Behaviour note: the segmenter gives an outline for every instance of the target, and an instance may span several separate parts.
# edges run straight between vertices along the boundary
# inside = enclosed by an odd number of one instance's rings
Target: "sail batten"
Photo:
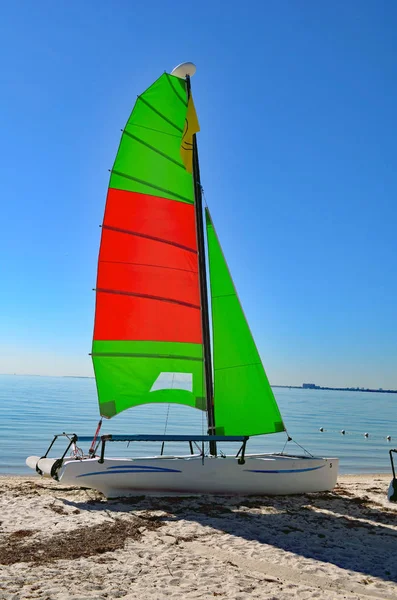
[[[172,190],[167,189],[153,184],[147,181],[138,178],[128,174],[119,172],[113,169],[112,174],[132,181],[143,186],[159,191],[163,193],[168,197],[172,197],[173,199],[177,199],[189,203],[193,203],[193,199],[179,194]],[[111,183],[113,181],[114,189],[130,189],[129,185],[125,188],[121,185],[117,186],[117,181],[111,179]]]
[[[151,267],[155,269],[167,269],[175,271],[181,271],[187,273],[192,273],[196,274],[198,270],[192,269],[184,269],[173,266],[157,265],[149,263],[139,262],[126,261],[108,260],[103,260],[102,263],[130,265],[145,267]]]
[[[181,249],[197,254],[197,249],[188,247],[181,244],[157,237],[137,232],[108,225],[101,226],[105,229],[123,234],[126,234],[140,237],[165,244],[168,244]]]
[[[153,106],[141,96],[138,96],[138,99],[142,102],[152,111],[174,128],[182,133],[183,129],[176,124],[174,123]]]
[[[183,306],[200,310],[200,306],[179,300],[171,298],[162,297],[145,294],[134,292],[120,290],[110,289],[96,288],[97,293],[104,293],[111,294],[132,296],[145,299],[163,302],[168,302],[178,304]],[[121,263],[124,264],[129,264],[127,263]]]
[[[151,145],[137,136],[132,134],[126,130],[124,134],[130,137],[139,143],[143,145],[159,155],[175,164],[179,167],[183,169],[185,169],[184,165],[183,165],[172,157],[163,152],[159,149]]]
[[[132,357],[141,358],[166,359],[181,360],[190,360],[202,362],[202,358],[175,355],[175,356],[170,355],[152,354],[127,353],[117,352],[93,352],[91,356],[98,357],[123,357],[128,358]]]
[[[136,127],[139,128],[146,129],[155,133],[167,136],[170,136],[178,139],[180,138],[180,134],[176,133],[172,133],[168,132],[141,124],[135,123],[128,123],[128,128]],[[125,133],[128,132],[127,126],[126,124],[126,128],[122,130],[124,134]]]
[[[178,98],[186,108],[187,106],[187,102],[186,97],[184,98],[182,97],[174,86],[173,84],[173,80],[175,80],[175,77],[167,73],[165,74],[168,82]],[[178,80],[180,79],[178,78],[177,78]]]

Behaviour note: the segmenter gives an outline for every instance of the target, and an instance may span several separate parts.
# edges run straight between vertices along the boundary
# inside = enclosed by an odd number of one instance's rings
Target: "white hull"
[[[219,457],[202,456],[131,458],[106,458],[102,464],[97,458],[65,459],[57,474],[58,480],[64,484],[93,488],[101,492],[108,498],[149,494],[154,495],[206,494],[243,495],[283,495],[332,490],[336,483],[339,461],[335,458],[318,458],[268,454],[266,455],[246,455],[244,464],[239,464],[235,456]],[[44,475],[49,475],[51,470],[50,460],[30,456],[27,460],[28,465],[38,464]],[[43,460],[48,461],[44,466]]]

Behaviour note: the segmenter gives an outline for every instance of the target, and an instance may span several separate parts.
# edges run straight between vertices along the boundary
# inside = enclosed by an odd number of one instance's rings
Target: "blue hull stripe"
[[[122,470],[144,469],[148,471],[165,472],[171,471],[171,472],[176,470],[172,469],[171,469],[163,467],[154,466],[142,465],[129,464],[125,465],[117,465],[108,467],[107,470],[124,469]]]
[[[180,470],[172,469],[157,467],[149,467],[136,465],[136,466],[130,465],[132,466],[119,467],[117,466],[109,467],[106,471],[94,472],[83,474],[77,476],[78,478],[83,477],[98,475],[102,475],[135,473],[180,473]]]
[[[275,470],[256,470],[244,469],[245,471],[257,473],[275,474],[286,473],[299,473],[312,471],[324,468],[325,465],[321,465],[321,466],[309,468],[301,469],[297,469]]]
[[[106,471],[93,472],[77,475],[77,478],[98,475],[120,474],[135,473],[181,473],[181,470],[148,466],[132,465],[130,466],[116,466],[108,467]],[[270,470],[250,469],[243,469],[247,472],[269,474],[297,473],[308,472],[324,468],[325,464],[320,466],[311,468],[299,469]]]

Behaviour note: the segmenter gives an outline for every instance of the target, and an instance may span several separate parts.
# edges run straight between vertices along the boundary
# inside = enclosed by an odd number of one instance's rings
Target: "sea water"
[[[292,454],[300,454],[304,451],[294,443],[297,442],[313,455],[340,458],[340,473],[373,473],[390,472],[389,449],[397,446],[397,394],[294,389],[274,387],[274,392],[289,434],[295,440],[285,445],[286,437],[284,433],[250,438],[247,448],[247,453],[287,451]],[[15,474],[32,473],[25,463],[26,456],[44,454],[54,434],[66,432],[92,436],[96,429],[98,418],[95,380],[90,378],[20,376],[1,375],[0,380],[0,473]],[[206,433],[205,414],[195,409],[177,405],[154,404],[141,406],[125,412],[103,423],[101,433],[128,434],[171,434]],[[108,443],[107,454],[115,456],[146,456],[160,454],[161,443],[136,443]],[[188,445],[184,443],[166,443],[164,453],[189,454]],[[227,453],[237,452],[238,444],[221,444],[220,449]],[[54,450],[56,455],[63,451],[65,444],[63,439]],[[392,438],[389,443],[386,438],[389,434]]]

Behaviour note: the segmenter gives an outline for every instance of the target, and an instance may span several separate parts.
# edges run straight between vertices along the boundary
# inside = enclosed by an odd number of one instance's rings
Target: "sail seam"
[[[126,135],[145,146],[149,149],[163,157],[176,165],[181,168],[185,171],[186,170],[183,164],[177,161],[168,155],[164,153],[158,149],[144,141],[138,137],[127,131],[124,131],[125,135]]]
[[[142,101],[145,105],[159,116],[165,121],[177,130],[182,133],[183,133],[183,129],[178,126],[169,119],[154,107],[146,100],[141,96],[138,96],[138,99]]]
[[[169,359],[182,360],[186,360],[202,362],[204,358],[186,356],[172,355],[153,354],[135,353],[130,353],[114,352],[116,353],[108,352],[94,352],[90,355],[93,357],[125,357],[152,358]]]
[[[213,299],[227,297],[234,296],[237,294],[233,293],[229,293],[231,294],[227,294],[215,295],[214,294]]]
[[[177,268],[178,267],[172,267],[161,265],[157,265],[145,263],[140,263],[124,261],[119,261],[103,260],[104,259],[100,260],[101,263],[120,264],[128,265],[141,266],[166,269],[185,272],[190,273],[197,274],[197,270]]]
[[[176,193],[174,191],[166,189],[156,185],[127,174],[112,169],[111,173],[131,180],[144,185],[150,188],[163,192],[176,198],[178,198],[189,204],[195,204],[191,199]],[[117,187],[113,189],[118,189]]]
[[[166,77],[171,87],[180,101],[182,102],[185,107],[187,107],[187,101],[184,100],[179,94],[175,88],[172,82],[171,77],[168,73],[166,73]]]
[[[226,370],[230,369],[241,368],[258,365],[262,365],[263,364],[259,361],[251,363],[240,365],[236,365],[225,367],[218,367],[214,369],[215,371]]]
[[[150,127],[141,124],[135,123],[128,123],[123,131],[123,133],[127,133],[127,127],[138,127],[164,135],[170,136],[175,138],[180,139],[180,135],[178,134],[174,134]]]
[[[146,299],[171,303],[181,305],[186,307],[200,310],[200,306],[198,305],[175,299],[162,297],[134,292],[124,291],[111,289],[101,288],[97,288],[95,292],[102,293],[108,293],[112,294],[129,296],[138,297]]]
[[[124,229],[104,224],[102,226],[103,229],[135,236],[140,237],[154,241],[171,245],[175,247],[192,253],[197,254],[197,250],[195,249],[172,241],[142,233],[131,230]]]

